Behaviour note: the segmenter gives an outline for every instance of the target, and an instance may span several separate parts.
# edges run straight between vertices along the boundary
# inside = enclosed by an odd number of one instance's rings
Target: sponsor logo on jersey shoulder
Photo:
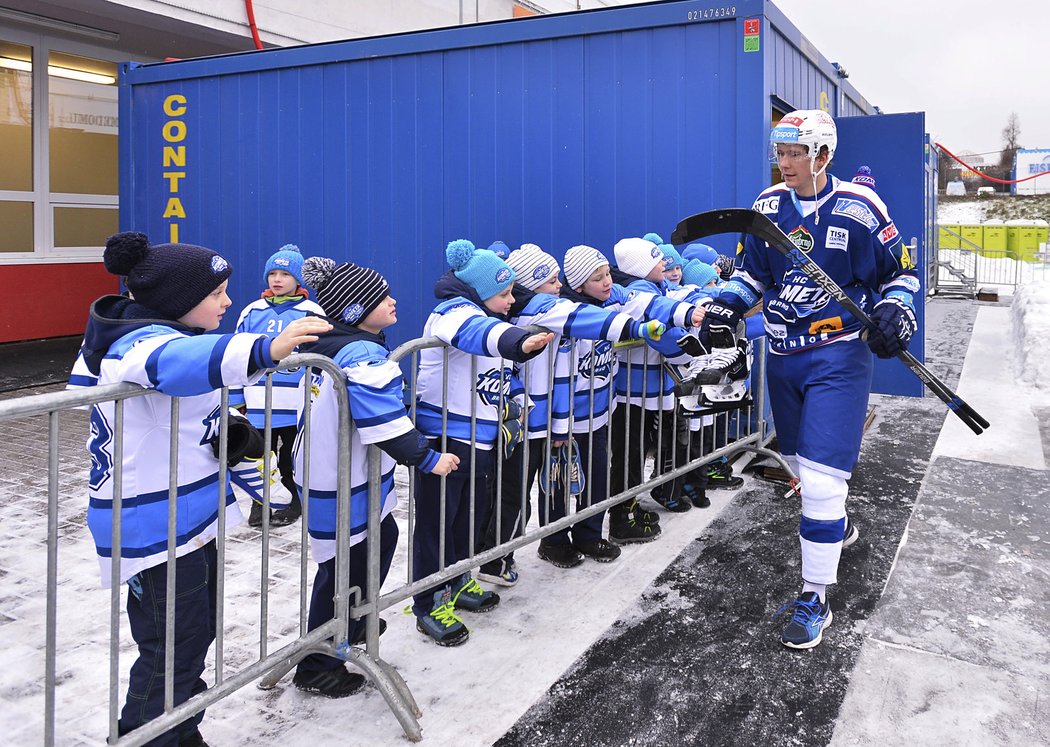
[[[869,231],[874,229],[878,226],[879,222],[878,218],[869,206],[862,201],[845,198],[838,198],[832,212],[833,215],[842,215],[858,222],[867,227]]]
[[[814,239],[808,230],[804,226],[800,226],[788,233],[788,237],[797,248],[806,253],[810,252],[814,245]]]
[[[774,195],[776,196],[767,197],[756,200],[753,206],[753,209],[759,212],[767,214],[776,214],[779,209],[780,195]]]
[[[884,246],[900,235],[894,223],[891,223],[882,230],[879,234],[880,241]]]
[[[827,230],[825,245],[828,249],[834,249],[846,251],[848,247],[849,237],[849,233],[848,229],[831,226]]]

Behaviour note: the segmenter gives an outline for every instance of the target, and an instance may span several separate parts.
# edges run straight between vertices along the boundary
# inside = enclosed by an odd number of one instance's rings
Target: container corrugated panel
[[[400,303],[394,342],[416,337],[433,303],[433,282],[445,270],[444,247],[452,239],[467,238],[483,246],[498,238],[513,246],[536,242],[560,259],[567,247],[584,242],[609,253],[617,238],[655,231],[667,237],[680,217],[706,209],[749,203],[770,179],[765,154],[770,98],[763,79],[763,55],[743,52],[743,19],[761,16],[769,4],[746,0],[710,13],[690,2],[662,3],[130,68],[121,75],[121,225],[148,233],[155,240],[168,239],[175,225],[180,240],[214,247],[235,265],[231,292],[236,310],[259,296],[264,259],[285,242],[297,243],[307,256],[320,254],[373,266],[389,278]]]

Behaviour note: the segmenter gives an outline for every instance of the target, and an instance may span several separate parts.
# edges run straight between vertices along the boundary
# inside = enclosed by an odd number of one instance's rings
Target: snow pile
[[[1014,339],[1015,367],[1020,373],[1021,380],[1038,388],[1050,391],[1050,355],[1047,351],[1050,344],[1050,280],[1039,280],[1026,283],[1017,287],[1012,304],[1012,334]]]

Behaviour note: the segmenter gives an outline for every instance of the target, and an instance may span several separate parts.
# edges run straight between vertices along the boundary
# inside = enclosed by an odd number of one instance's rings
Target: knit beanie
[[[476,249],[472,242],[461,239],[450,242],[446,249],[446,258],[456,277],[474,289],[483,301],[500,293],[515,281],[515,271],[493,252],[487,249]]]
[[[335,261],[326,257],[310,257],[303,262],[302,273],[305,282],[316,291],[316,300],[328,318],[341,321],[349,326],[356,326],[368,316],[390,293],[388,282],[375,270],[348,262],[337,265]]]
[[[523,244],[520,248],[510,253],[506,260],[507,264],[516,273],[516,282],[530,290],[534,290],[559,273],[559,267],[554,257],[544,251],[538,246],[534,244]]]
[[[662,237],[658,234],[654,232],[649,232],[644,235],[643,238],[648,241],[650,241],[658,245],[664,244]]]
[[[104,254],[104,265],[108,272],[126,278],[125,283],[136,301],[157,313],[163,318],[174,321],[188,313],[231,276],[232,266],[222,257],[212,250],[198,246],[180,243],[151,245],[145,234],[137,232],[124,232],[108,237]]]
[[[608,258],[595,248],[584,245],[577,245],[567,251],[564,258],[564,274],[567,286],[575,291],[584,284],[597,269],[610,264]]]
[[[303,285],[302,271],[303,257],[298,247],[292,244],[287,244],[283,246],[268,259],[265,266],[263,277],[264,282],[268,282],[269,273],[274,270],[284,270],[293,276],[299,284]]]
[[[654,242],[639,238],[623,238],[614,245],[614,255],[619,269],[626,274],[643,279],[659,264],[663,262],[663,252]]]
[[[852,182],[862,184],[874,190],[876,185],[875,179],[871,174],[871,169],[865,165],[864,166],[860,166],[855,176],[853,177]]]
[[[682,253],[682,257],[686,260],[697,259],[707,264],[712,264],[717,261],[719,253],[712,246],[702,243],[693,243],[688,245]]]
[[[665,263],[665,271],[670,270],[676,267],[684,267],[684,260],[672,244],[660,244],[659,247],[663,253],[663,259]]]
[[[496,240],[489,245],[488,249],[497,255],[501,259],[506,260],[511,251],[505,242],[500,240]]]
[[[714,266],[698,259],[693,259],[686,262],[682,271],[682,285],[695,285],[702,288],[708,285],[710,282],[718,279],[719,275]]]

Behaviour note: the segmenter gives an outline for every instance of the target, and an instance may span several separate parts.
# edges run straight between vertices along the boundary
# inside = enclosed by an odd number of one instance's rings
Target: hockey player
[[[263,277],[267,285],[260,298],[242,309],[235,331],[261,333],[276,337],[289,322],[308,314],[325,315],[320,306],[309,300],[309,293],[302,286],[301,270],[304,259],[297,246],[288,243],[269,257],[265,265]],[[294,523],[301,514],[300,500],[292,473],[292,450],[296,435],[296,410],[303,403],[297,387],[304,373],[300,370],[282,370],[273,374],[271,392],[271,440],[268,448],[277,448],[277,467],[281,476],[281,482],[291,495],[287,506],[276,506],[270,517],[270,527],[279,527]],[[265,427],[266,381],[262,378],[256,385],[242,390],[230,390],[231,406],[245,405],[246,417],[261,432]],[[252,503],[248,524],[253,527],[260,527],[263,520],[262,505],[256,498]]]
[[[859,532],[846,516],[847,481],[858,458],[872,374],[871,350],[881,357],[891,357],[906,347],[917,326],[912,297],[920,288],[914,264],[882,200],[865,185],[841,181],[826,172],[838,144],[834,120],[824,111],[806,110],[789,113],[771,130],[770,150],[785,180],[761,193],[753,207],[767,215],[860,306],[869,312],[879,331],[863,340],[861,324],[785,257],[754,237],[746,237],[737,271],[708,309],[698,337],[706,346],[717,327],[734,329],[743,312],[762,301],[769,344],[768,385],[781,453],[800,477],[802,502],[800,529],[803,585],[781,639],[785,647],[808,648],[818,645],[832,616],[825,586],[836,582],[841,547],[856,540]]]
[[[202,335],[217,328],[231,301],[225,292],[232,269],[223,257],[206,248],[184,244],[150,245],[144,233],[126,232],[108,238],[103,261],[108,272],[125,276],[135,299],[108,295],[92,303],[82,353],[84,364],[99,385],[129,381],[162,393],[128,400],[123,403],[121,543],[119,559],[112,558],[115,402],[107,401],[91,407],[88,525],[96,545],[104,588],[110,585],[112,562],[119,563],[119,581],[128,583],[127,615],[140,654],[131,667],[127,699],[119,721],[119,734],[126,734],[165,712],[165,672],[169,466],[171,428],[178,429],[178,500],[175,575],[179,598],[174,610],[173,703],[176,707],[207,688],[202,675],[208,650],[215,635],[219,464],[214,446],[220,430],[220,386],[248,386],[302,343],[312,341],[331,326],[319,318],[297,319],[274,338],[259,334]],[[204,715],[201,711],[148,744],[168,746],[205,744],[197,727]],[[226,526],[230,529],[244,520],[227,481]],[[171,397],[180,397],[179,422],[171,423]]]
[[[349,586],[368,590],[366,574],[368,545],[367,525],[369,493],[367,446],[375,443],[381,451],[380,585],[385,579],[397,545],[398,529],[392,512],[398,503],[393,481],[395,461],[417,467],[423,474],[447,475],[458,467],[458,456],[433,450],[408,418],[402,397],[403,382],[400,367],[390,360],[383,330],[396,322],[396,303],[384,278],[372,269],[323,257],[311,257],[302,264],[302,275],[316,292],[317,300],[333,328],[301,351],[329,356],[342,367],[345,377],[335,381],[326,373],[317,373],[300,384],[300,408],[304,400],[302,386],[311,388],[309,527],[311,554],[318,567],[311,595],[308,629],[313,630],[334,617],[339,416],[335,387],[346,386],[351,420],[350,449],[351,490],[349,572]],[[365,677],[347,670],[342,659],[320,654],[312,654],[299,662],[293,682],[299,689],[335,698],[348,696],[364,687]],[[303,438],[295,452],[295,473],[300,482],[305,466]],[[363,639],[364,620],[350,621],[349,641]]]
[[[658,339],[665,326],[657,322],[639,322],[624,314],[560,298],[560,269],[555,258],[534,244],[524,244],[505,260],[515,273],[514,302],[508,316],[510,322],[520,327],[540,326],[555,332],[555,339],[540,355],[515,367],[515,375],[526,387],[530,403],[526,442],[502,464],[499,522],[492,512],[482,551],[521,534],[529,521],[531,487],[542,466],[560,455],[566,471],[575,468],[579,473],[581,450],[569,439],[570,391],[569,350],[576,339],[621,342],[636,339]],[[584,555],[605,563],[616,559],[621,551],[602,537],[603,513],[541,540],[537,551],[540,558],[560,568],[572,568],[583,562]],[[512,554],[482,566],[479,578],[503,585],[513,585],[517,579]],[[547,485],[540,484],[540,522],[544,525],[565,516],[564,495],[560,489],[549,495]],[[551,445],[547,446],[549,422]],[[524,521],[521,515],[522,504],[525,508]],[[551,387],[552,365],[554,380]]]
[[[445,521],[441,522],[442,481],[438,476],[422,473],[416,483],[416,520],[413,541],[413,580],[418,580],[468,557],[471,549],[470,520],[472,505],[480,527],[491,510],[493,450],[501,441],[507,458],[525,435],[521,415],[527,404],[521,385],[504,361],[523,362],[539,354],[553,338],[551,333],[529,334],[505,321],[513,301],[514,271],[488,249],[476,249],[470,241],[459,240],[449,243],[445,254],[451,269],[438,280],[434,290],[439,302],[424,325],[423,336],[436,336],[451,347],[421,350],[417,386],[417,426],[437,450],[446,436],[448,451],[461,458],[460,470],[444,481]],[[416,594],[412,608],[417,620],[417,629],[444,647],[463,644],[470,634],[454,611],[487,612],[499,604],[499,594],[483,589],[467,572],[450,584]],[[444,534],[444,559],[439,555]],[[447,427],[442,413],[447,407]]]

